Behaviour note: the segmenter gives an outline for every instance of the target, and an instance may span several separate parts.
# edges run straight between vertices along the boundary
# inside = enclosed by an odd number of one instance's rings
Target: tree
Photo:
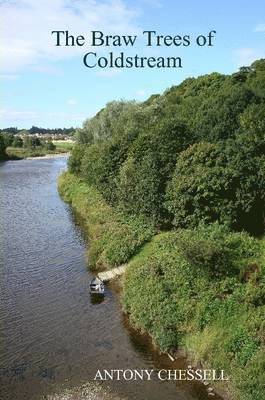
[[[240,126],[243,132],[246,133],[250,134],[255,139],[263,136],[264,138],[265,132],[265,103],[260,103],[262,104],[252,104],[248,107],[245,110],[241,115],[240,118]]]
[[[161,197],[159,194],[159,178],[157,172],[157,165],[156,161],[151,154],[147,154],[138,163],[134,158],[130,157],[126,160],[121,169],[119,174],[118,195],[119,206],[125,213],[138,214],[142,214],[147,216],[155,222],[158,222],[161,211]]]
[[[68,160],[68,167],[70,172],[78,175],[79,174],[81,173],[81,167],[82,159],[86,150],[86,146],[84,145],[79,144],[75,144],[71,152],[71,154]]]
[[[137,107],[137,103],[133,102],[121,101],[114,101],[109,103],[92,118],[86,120],[83,125],[83,129],[77,131],[77,138],[80,143],[94,143],[98,142],[103,141],[124,130],[128,114]]]
[[[32,148],[30,147],[34,148],[40,146],[41,146],[41,142],[39,138],[34,136],[26,136],[24,140],[24,147],[27,148]]]
[[[0,134],[0,160],[4,160],[6,158],[6,154],[5,149],[6,149],[5,142],[4,138],[2,134]]]
[[[3,134],[2,135],[5,145],[5,147],[8,147],[12,145],[13,139],[14,138],[13,134],[9,133],[5,131],[1,133]]]
[[[177,162],[173,178],[168,187],[166,205],[173,218],[173,224],[177,227],[194,227],[202,222],[207,223],[218,221],[234,229],[244,229],[252,233],[258,234],[264,231],[265,199],[265,143],[263,138],[257,144],[248,135],[240,136],[220,144],[199,143],[190,147],[181,154]]]
[[[150,131],[139,136],[133,143],[130,148],[128,158],[121,168],[118,178],[118,199],[120,207],[127,213],[142,213],[150,217],[158,223],[166,223],[168,219],[167,213],[163,205],[166,186],[172,174],[179,153],[185,149],[191,138],[185,125],[175,118],[169,118],[166,120],[162,120],[159,125],[150,127]]]
[[[53,143],[51,139],[50,139],[46,141],[44,145],[46,150],[52,151],[56,149],[56,145]]]
[[[20,138],[22,137],[20,137],[16,135],[16,137],[15,135],[12,143],[13,148],[14,147],[21,148],[23,147],[23,140]]]
[[[230,84],[225,85],[213,96],[205,97],[192,123],[194,132],[197,136],[198,140],[214,142],[231,137],[236,133],[239,127],[239,119],[240,115],[246,108],[250,104],[255,102],[256,100],[255,96],[251,90],[240,84]]]
[[[260,59],[251,64],[251,73],[249,73],[248,78],[246,83],[250,89],[254,92],[256,96],[261,97],[263,100],[265,97],[265,59]]]
[[[96,187],[101,192],[103,196],[108,202],[113,203],[116,201],[116,175],[123,160],[120,159],[121,155],[121,148],[111,141],[106,141],[108,142],[97,143],[87,147],[83,156],[81,166],[81,175],[87,183]]]

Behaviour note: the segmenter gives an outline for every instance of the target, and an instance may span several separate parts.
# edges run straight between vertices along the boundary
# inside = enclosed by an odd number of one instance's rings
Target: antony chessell
[[[224,370],[204,369],[194,369],[189,366],[188,369],[181,369],[167,370],[163,369],[159,370],[146,370],[126,369],[124,370],[120,369],[102,370],[97,370],[95,375],[94,380],[100,380],[104,381],[109,380],[116,380],[118,381],[123,380],[127,381],[146,380],[158,379],[162,381],[167,380],[185,380],[190,381],[194,380],[199,381],[210,381],[229,380],[225,375]]]

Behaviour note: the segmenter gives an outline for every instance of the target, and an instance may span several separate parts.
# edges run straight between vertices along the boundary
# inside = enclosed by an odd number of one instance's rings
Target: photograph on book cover
[[[261,0],[211,1],[143,0],[0,0],[0,82],[1,86],[0,133],[0,400],[209,400],[264,400],[265,394],[265,2]]]

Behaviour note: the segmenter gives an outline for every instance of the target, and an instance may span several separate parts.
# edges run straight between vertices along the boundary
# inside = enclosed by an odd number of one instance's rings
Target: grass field
[[[55,144],[57,149],[63,149],[68,151],[72,150],[73,146],[74,146],[74,142],[72,142],[56,140],[57,141],[53,141],[54,145]]]

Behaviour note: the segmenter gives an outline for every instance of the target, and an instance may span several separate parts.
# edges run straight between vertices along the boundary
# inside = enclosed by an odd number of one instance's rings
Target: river
[[[208,398],[206,389],[202,383],[178,382],[163,382],[155,379],[150,381],[109,381],[98,386],[94,384],[93,379],[98,369],[162,369],[187,368],[184,358],[173,364],[167,356],[161,355],[153,348],[149,338],[134,331],[130,326],[120,307],[118,289],[113,285],[108,286],[104,301],[99,303],[92,300],[89,291],[89,283],[92,276],[88,269],[86,257],[86,244],[79,225],[69,206],[60,199],[57,191],[56,180],[61,171],[66,168],[66,158],[46,159],[11,161],[0,164],[0,220],[1,224],[0,287],[0,399],[7,400],[71,399],[81,399],[80,387],[89,382],[87,399],[98,399],[177,400],[204,400]]]

